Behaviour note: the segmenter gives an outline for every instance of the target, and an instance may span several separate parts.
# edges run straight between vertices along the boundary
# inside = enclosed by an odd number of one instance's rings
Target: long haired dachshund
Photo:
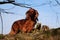
[[[32,32],[31,31],[34,27],[34,26],[38,20],[38,15],[39,15],[37,11],[38,10],[36,10],[32,8],[30,8],[26,13],[26,18],[24,19],[19,20],[14,22],[12,26],[11,30],[9,34],[15,35],[16,34],[20,32],[21,31],[22,32],[26,32],[24,33],[28,32]]]

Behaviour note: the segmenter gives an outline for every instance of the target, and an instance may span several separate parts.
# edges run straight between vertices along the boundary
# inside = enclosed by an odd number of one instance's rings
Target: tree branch
[[[11,4],[18,6],[27,8],[31,8],[32,7],[27,7],[31,5],[25,4],[24,4],[12,2]]]
[[[11,2],[0,2],[0,4],[4,4],[11,3],[14,1],[9,1]]]
[[[56,1],[59,6],[60,4],[58,0],[54,0]]]
[[[10,3],[14,5],[27,8],[32,8],[27,6],[31,6],[27,4],[17,3],[13,1],[9,1],[7,2],[0,2],[0,4],[6,4]]]

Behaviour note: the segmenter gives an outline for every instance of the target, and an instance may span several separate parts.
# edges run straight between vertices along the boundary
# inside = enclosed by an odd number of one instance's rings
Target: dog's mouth
[[[38,18],[35,19],[38,21]]]

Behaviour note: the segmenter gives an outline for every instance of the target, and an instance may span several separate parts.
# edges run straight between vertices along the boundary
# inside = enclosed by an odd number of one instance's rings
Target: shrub
[[[3,34],[0,34],[0,39],[4,38],[3,37]]]

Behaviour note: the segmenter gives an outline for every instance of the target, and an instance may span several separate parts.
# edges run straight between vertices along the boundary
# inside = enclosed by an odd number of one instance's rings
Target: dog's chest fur
[[[21,29],[31,27],[33,26],[34,27],[35,22],[31,20],[27,20],[23,19],[18,21],[17,20],[18,28],[20,28]]]
[[[32,26],[36,23],[34,21],[30,20],[26,20],[22,19],[24,20],[20,20],[17,22],[19,26],[20,24],[23,28],[23,26],[27,26],[30,25],[28,26],[32,25]]]

